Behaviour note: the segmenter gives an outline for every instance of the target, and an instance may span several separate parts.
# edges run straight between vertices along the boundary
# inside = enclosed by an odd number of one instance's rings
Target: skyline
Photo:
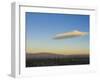
[[[33,54],[37,52],[49,52],[61,54],[89,54],[89,34],[88,35],[72,38],[67,39],[57,40],[52,39],[52,37],[59,33],[71,32],[75,30],[83,32],[85,32],[89,33],[89,19],[89,15],[69,14],[61,14],[45,13],[40,13],[26,12],[26,53],[33,53]]]

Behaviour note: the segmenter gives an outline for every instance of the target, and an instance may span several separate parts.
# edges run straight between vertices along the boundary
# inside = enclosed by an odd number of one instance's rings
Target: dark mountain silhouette
[[[45,52],[42,52],[38,53],[32,53],[34,54],[30,53],[26,53],[26,67],[34,67],[38,66],[36,67],[43,66],[51,66],[66,65],[72,65],[85,64],[89,64],[89,55],[84,55],[86,54],[82,55],[68,55],[60,54]]]

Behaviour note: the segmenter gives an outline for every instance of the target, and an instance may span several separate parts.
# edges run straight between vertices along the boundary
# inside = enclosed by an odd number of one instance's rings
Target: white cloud
[[[87,32],[81,32],[77,30],[75,30],[71,32],[66,32],[57,34],[52,38],[55,39],[64,39],[77,37],[87,35],[89,33]]]

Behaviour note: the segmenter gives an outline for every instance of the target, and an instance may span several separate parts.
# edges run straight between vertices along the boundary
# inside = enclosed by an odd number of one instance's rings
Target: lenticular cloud
[[[84,36],[88,34],[88,32],[83,32],[76,30],[75,30],[71,32],[66,32],[57,34],[52,38],[55,39],[64,39],[77,37]]]

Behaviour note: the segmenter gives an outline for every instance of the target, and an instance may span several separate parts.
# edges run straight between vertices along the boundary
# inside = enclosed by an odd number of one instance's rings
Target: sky
[[[84,36],[76,37],[72,38],[68,38],[67,40],[67,38],[59,40],[56,40],[52,38],[56,35],[56,34],[68,32],[78,31],[83,32],[87,32],[89,33],[89,19],[89,15],[69,14],[62,14],[46,13],[26,12],[25,17],[26,15],[26,53],[32,53],[32,54],[40,52],[50,52],[60,54],[89,54],[89,34]]]

